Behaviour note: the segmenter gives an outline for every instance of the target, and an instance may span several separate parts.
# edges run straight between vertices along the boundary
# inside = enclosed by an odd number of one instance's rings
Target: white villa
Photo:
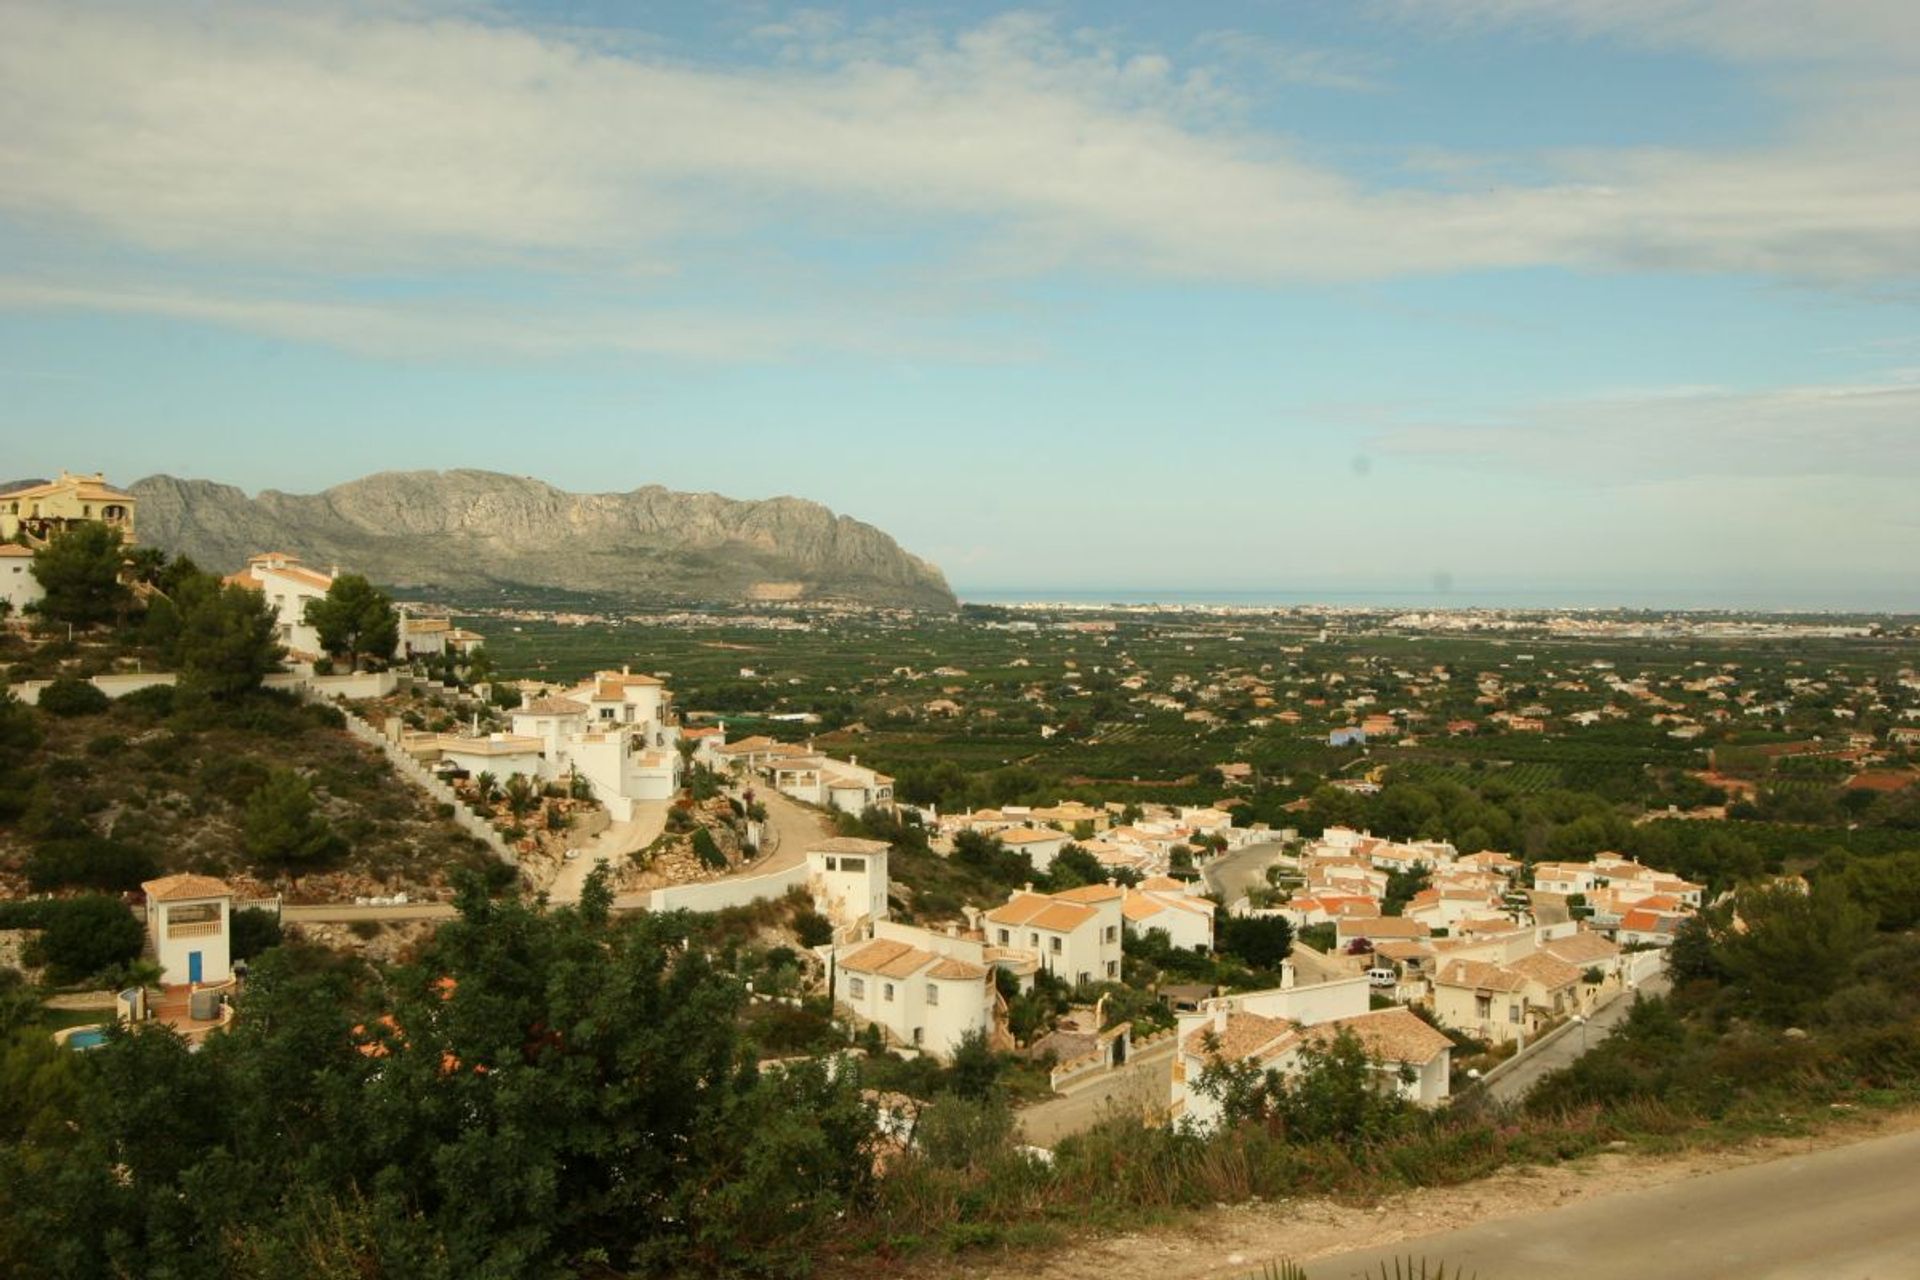
[[[10,543],[0,544],[0,600],[9,606],[8,612],[15,618],[22,616],[28,607],[44,598],[44,590],[32,572],[34,552],[29,548]]]
[[[1281,988],[1206,999],[1198,1012],[1180,1017],[1169,1112],[1172,1121],[1206,1131],[1219,1125],[1220,1101],[1198,1087],[1207,1068],[1216,1061],[1253,1062],[1263,1069],[1286,1074],[1299,1068],[1303,1048],[1326,1043],[1343,1030],[1354,1034],[1375,1064],[1381,1085],[1422,1106],[1437,1106],[1449,1096],[1451,1041],[1404,1007],[1370,1011],[1367,981],[1363,976],[1297,986],[1291,965],[1284,966]]]
[[[993,1035],[998,996],[991,966],[985,963],[980,942],[882,921],[873,939],[834,950],[832,964],[832,994],[836,1005],[859,1022],[882,1027],[894,1043],[914,1047],[940,1060],[948,1059],[969,1034]]]
[[[230,936],[233,890],[222,881],[201,875],[177,874],[144,883],[147,930],[162,971],[163,986],[222,984],[231,977]]]
[[[1033,962],[1073,986],[1099,981],[1118,980],[1121,971],[1124,890],[1114,885],[1094,885],[1050,895],[1024,890],[1013,891],[1007,903],[984,913],[980,920],[985,943],[999,951],[1025,952]]]
[[[224,581],[262,592],[276,616],[276,638],[287,650],[289,663],[309,669],[324,655],[317,630],[306,621],[306,605],[326,596],[337,572],[322,573],[304,565],[298,556],[283,552],[268,552],[249,557],[246,568],[227,577]]]
[[[512,712],[512,732],[475,737],[418,733],[405,738],[405,747],[419,759],[444,761],[475,774],[490,773],[502,781],[518,773],[540,783],[582,778],[615,821],[630,820],[635,802],[670,800],[681,786],[682,764],[677,748],[680,730],[671,713],[671,696],[660,679],[623,668],[619,671],[604,671],[563,693],[536,698]]]

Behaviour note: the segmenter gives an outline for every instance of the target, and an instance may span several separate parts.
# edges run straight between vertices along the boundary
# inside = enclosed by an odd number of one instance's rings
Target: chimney
[[[622,663],[621,674],[624,676],[630,675],[630,664]]]
[[[1213,1001],[1212,1016],[1212,1030],[1217,1034],[1224,1034],[1227,1029],[1229,1014],[1229,1002],[1223,999]]]

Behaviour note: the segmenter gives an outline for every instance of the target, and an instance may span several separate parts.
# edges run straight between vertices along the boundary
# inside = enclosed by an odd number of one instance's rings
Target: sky
[[[969,591],[1416,593],[1465,604],[1549,592],[1568,599],[1920,610],[1920,11],[1911,0],[1123,0],[1028,7],[343,0],[329,5],[0,0],[0,480],[98,468],[122,484],[158,472],[303,493],[387,469],[475,467],[598,493],[655,484],[753,498],[794,493],[880,526]]]

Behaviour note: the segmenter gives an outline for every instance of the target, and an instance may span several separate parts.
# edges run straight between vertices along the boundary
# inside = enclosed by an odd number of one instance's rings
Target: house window
[[[1040,940],[1038,933],[1030,933],[1029,938],[1029,946],[1034,949],[1039,949]]]
[[[866,862],[864,857],[841,857],[839,869],[843,872],[851,872],[864,873],[866,869]]]
[[[1005,946],[1010,945],[1010,931],[1004,928],[997,931],[1000,945]]]
[[[1117,961],[1108,961],[1106,964],[1106,976],[1111,979],[1117,977],[1119,966]]]
[[[926,1002],[930,1005],[937,1005],[939,1002],[937,984],[931,983],[926,984]]]
[[[1063,949],[1063,940],[1057,936],[1050,939],[1050,951],[1056,955],[1061,953]]]
[[[851,977],[848,982],[848,991],[850,996],[856,999],[864,998],[864,980],[858,977]]]
[[[887,983],[883,985],[883,1001],[890,1002],[894,1001],[895,991],[894,984]]]
[[[1476,999],[1476,1016],[1484,1020],[1491,1017],[1491,997],[1486,995],[1478,995]]]
[[[1517,1004],[1513,1004],[1509,1006],[1509,1018],[1510,1022],[1516,1024],[1520,1023],[1522,1019],[1521,1012],[1521,1007]]]
[[[913,1043],[916,1047],[921,1046],[924,1042],[924,1029],[919,1027],[913,1028],[912,1039]]]
[[[1115,926],[1108,926],[1105,931],[1105,941],[1109,943],[1117,941],[1119,929]]]
[[[824,858],[824,870],[828,872],[832,872],[836,870],[836,859],[831,856]]]

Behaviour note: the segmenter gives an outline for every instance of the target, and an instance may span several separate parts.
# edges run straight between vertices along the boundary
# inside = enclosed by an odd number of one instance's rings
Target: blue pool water
[[[66,1040],[66,1047],[77,1050],[95,1049],[105,1043],[106,1033],[103,1028],[91,1027],[77,1031]]]

